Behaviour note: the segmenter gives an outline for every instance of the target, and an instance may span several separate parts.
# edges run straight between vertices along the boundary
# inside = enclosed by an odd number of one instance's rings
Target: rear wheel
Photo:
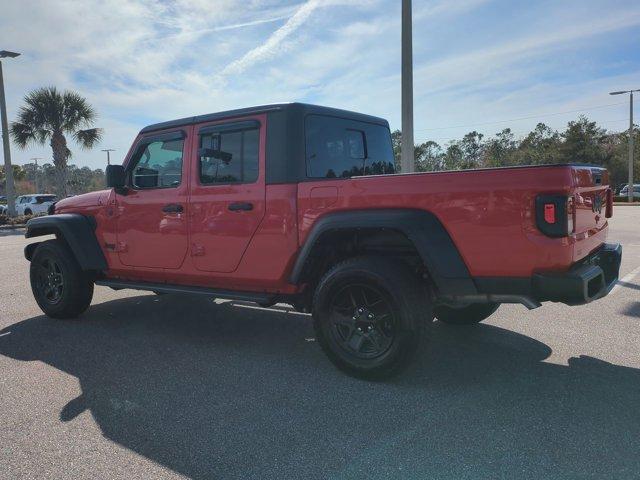
[[[487,303],[483,304],[473,304],[462,307],[439,306],[435,308],[435,317],[439,320],[445,323],[455,325],[470,325],[479,323],[487,318],[491,315],[498,309],[500,304],[496,303]]]
[[[24,215],[32,215],[32,211],[28,208],[24,210]]]
[[[362,257],[348,260],[335,266],[321,280],[314,295],[313,308],[314,327],[318,341],[330,360],[340,369],[353,376],[369,379],[381,379],[398,373],[408,365],[419,347],[425,324],[433,319],[431,307],[427,291],[407,266],[382,259]]]
[[[35,299],[42,311],[49,317],[62,319],[75,318],[86,310],[91,303],[93,292],[93,282],[80,267],[72,253],[66,245],[58,240],[50,240],[42,243],[36,248],[31,261],[30,272],[31,287]]]

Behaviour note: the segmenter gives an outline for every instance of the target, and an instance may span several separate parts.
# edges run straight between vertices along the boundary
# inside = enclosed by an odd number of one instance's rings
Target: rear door
[[[127,164],[127,194],[116,194],[117,212],[117,245],[113,247],[118,251],[120,261],[127,266],[164,269],[178,269],[183,263],[188,247],[188,233],[186,215],[188,195],[188,162],[183,159],[188,138],[184,130],[169,132],[147,136],[139,140]]]
[[[190,220],[190,251],[194,267],[200,271],[229,273],[236,270],[265,213],[265,163],[266,115],[248,117],[201,125],[193,133],[198,135],[195,142],[196,153],[191,175]]]

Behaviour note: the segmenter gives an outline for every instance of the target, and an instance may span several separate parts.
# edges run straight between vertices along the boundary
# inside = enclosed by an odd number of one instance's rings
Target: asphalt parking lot
[[[33,300],[28,283],[28,264],[21,253],[27,241],[17,232],[0,232],[0,478],[96,478],[299,479],[405,478],[436,479],[519,478],[544,479],[628,479],[640,477],[640,207],[616,207],[609,238],[624,245],[621,284],[604,300],[578,308],[548,303],[533,312],[521,306],[504,306],[484,324],[459,329],[436,323],[429,344],[408,372],[388,383],[368,383],[345,376],[333,368],[314,341],[310,317],[285,310],[265,310],[231,302],[218,303],[206,298],[149,295],[97,287],[93,305],[80,321],[54,321],[43,316]]]

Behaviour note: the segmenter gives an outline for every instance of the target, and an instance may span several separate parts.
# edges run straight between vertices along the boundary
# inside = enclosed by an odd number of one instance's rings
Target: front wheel
[[[315,292],[313,303],[314,328],[319,343],[331,361],[340,369],[353,376],[368,379],[382,379],[398,373],[409,364],[419,347],[425,325],[430,324],[433,318],[428,291],[408,267],[400,263],[387,260],[362,257],[348,260],[333,267],[321,280]]]
[[[61,319],[75,318],[85,311],[91,303],[94,285],[90,278],[82,271],[73,254],[65,244],[58,240],[49,240],[38,245],[31,260],[30,273],[31,288],[36,301],[43,312],[49,317]]]
[[[473,304],[462,307],[439,306],[435,308],[435,317],[440,321],[448,324],[457,325],[470,325],[479,323],[487,318],[491,315],[498,309],[500,304],[496,303],[487,303],[483,304]]]

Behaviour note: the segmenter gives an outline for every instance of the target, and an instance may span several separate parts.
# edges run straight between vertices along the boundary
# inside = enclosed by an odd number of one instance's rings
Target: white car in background
[[[47,214],[50,206],[57,201],[57,196],[50,194],[32,194],[30,195],[23,195],[16,198],[16,215],[26,215]]]
[[[633,198],[640,198],[640,184],[634,184],[633,187]],[[628,185],[625,185],[621,190],[619,194],[620,196],[624,197],[628,197]]]

